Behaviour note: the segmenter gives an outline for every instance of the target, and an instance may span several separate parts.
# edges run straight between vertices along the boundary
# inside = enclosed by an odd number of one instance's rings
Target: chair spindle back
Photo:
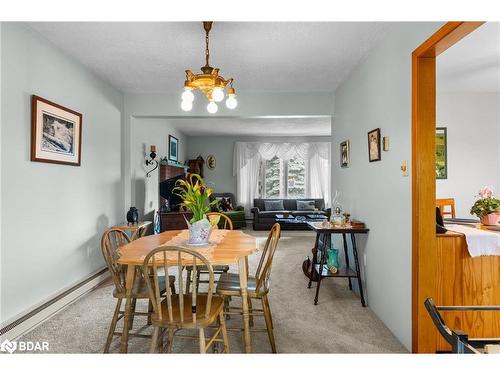
[[[124,292],[125,278],[121,264],[116,263],[120,256],[118,248],[131,242],[129,236],[123,231],[119,229],[108,229],[103,235],[101,239],[101,250],[106,263],[112,277],[112,279],[118,292]]]
[[[195,323],[197,318],[198,289],[194,288],[190,291],[185,288],[182,274],[185,266],[192,266],[192,270],[196,275],[197,267],[205,266],[209,273],[207,298],[204,315],[206,320],[209,316],[212,297],[214,290],[214,277],[213,268],[206,258],[199,253],[193,250],[181,247],[171,246],[161,246],[150,252],[144,260],[142,268],[143,275],[152,275],[152,277],[145,277],[154,311],[161,320],[167,318],[169,322],[174,323],[174,317],[173,310],[178,307],[179,311],[181,324],[185,321],[185,296],[191,295],[191,307],[190,312],[192,316],[192,322]],[[177,270],[178,290],[178,294],[174,296],[170,288],[166,287],[165,296],[162,296],[162,289],[160,285],[161,280],[160,276],[164,275],[164,281]],[[164,297],[166,301],[168,317],[164,317],[161,305]],[[172,297],[178,297],[178,306],[174,305],[176,298]]]
[[[280,226],[277,222],[271,229],[265,244],[256,272],[255,277],[257,281],[256,284],[256,289],[257,293],[261,288],[268,288],[271,269],[273,259],[281,234],[281,230]]]
[[[222,226],[216,225],[220,229],[226,229],[233,230],[233,224],[231,219],[226,215],[220,212],[211,212],[206,214],[208,220],[210,221],[210,218],[217,217],[221,218],[220,219],[218,223],[219,224],[221,223],[221,219],[223,224]]]

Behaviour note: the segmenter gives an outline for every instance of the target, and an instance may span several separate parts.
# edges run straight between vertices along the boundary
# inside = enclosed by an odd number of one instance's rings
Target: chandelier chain
[[[206,30],[206,45],[205,54],[206,64],[205,66],[209,67],[209,58],[210,54],[209,49],[209,30]]]

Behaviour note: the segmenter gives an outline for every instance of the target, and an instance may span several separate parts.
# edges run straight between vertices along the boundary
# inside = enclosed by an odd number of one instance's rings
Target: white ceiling
[[[487,22],[439,56],[437,60],[437,90],[443,92],[500,92],[500,23],[496,22]]]
[[[215,22],[210,35],[211,66],[220,68],[224,78],[234,77],[236,89],[242,91],[285,92],[300,91],[334,91],[349,72],[388,31],[391,23],[373,22]],[[26,24],[117,88],[127,92],[144,93],[167,92],[178,92],[184,83],[186,68],[197,72],[204,63],[204,32],[201,22],[160,22],[134,23],[112,22],[74,22],[38,22]]]
[[[275,136],[292,136],[296,137],[309,136],[331,136],[331,117],[321,116],[316,117],[286,117],[264,118],[216,118],[212,117],[208,118],[169,118],[168,123],[175,128],[184,134],[190,136],[230,136],[234,135],[243,136],[253,136],[257,137],[262,136],[270,137]]]

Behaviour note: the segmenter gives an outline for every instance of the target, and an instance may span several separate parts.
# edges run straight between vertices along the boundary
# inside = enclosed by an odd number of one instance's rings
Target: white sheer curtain
[[[326,206],[330,206],[330,174],[331,144],[327,142],[303,143],[271,143],[249,142],[236,142],[234,151],[233,170],[233,175],[237,177],[237,198],[239,203],[248,211],[253,205],[253,199],[258,197],[258,182],[260,164],[262,160],[269,160],[275,157],[285,160],[289,160],[295,158],[305,159],[309,174],[307,190],[310,194],[309,198],[324,198]]]

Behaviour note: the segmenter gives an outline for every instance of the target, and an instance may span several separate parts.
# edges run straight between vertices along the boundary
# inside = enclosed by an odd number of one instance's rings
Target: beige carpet
[[[359,298],[348,289],[347,281],[340,279],[327,279],[323,281],[318,306],[313,306],[315,288],[307,289],[307,280],[301,270],[302,262],[308,254],[314,242],[313,233],[284,231],[274,260],[271,278],[270,304],[272,310],[278,353],[371,353],[406,352],[406,350],[370,309],[361,307]],[[24,336],[22,340],[39,341],[48,341],[51,353],[97,353],[102,351],[115,305],[115,300],[112,296],[113,285],[107,283],[78,300]],[[258,353],[270,353],[270,347],[266,333],[252,333],[253,352]],[[131,338],[129,344],[129,352],[138,353],[149,352],[149,339],[139,338]],[[174,340],[174,352],[185,353],[195,353],[198,349],[197,343],[186,340]],[[241,333],[230,332],[230,348],[232,353],[241,353],[243,349]],[[139,317],[134,323],[134,330],[140,329],[144,333],[150,333],[152,328],[145,325],[145,318]],[[260,252],[250,257],[250,268],[251,272],[255,269],[260,256]],[[247,232],[259,238],[259,245],[262,246],[267,232]],[[240,317],[234,317],[228,322],[228,326],[241,325]],[[115,337],[111,348],[111,352],[118,352],[119,338]],[[263,318],[256,317],[256,326],[264,327]],[[233,303],[240,302],[236,298]]]

